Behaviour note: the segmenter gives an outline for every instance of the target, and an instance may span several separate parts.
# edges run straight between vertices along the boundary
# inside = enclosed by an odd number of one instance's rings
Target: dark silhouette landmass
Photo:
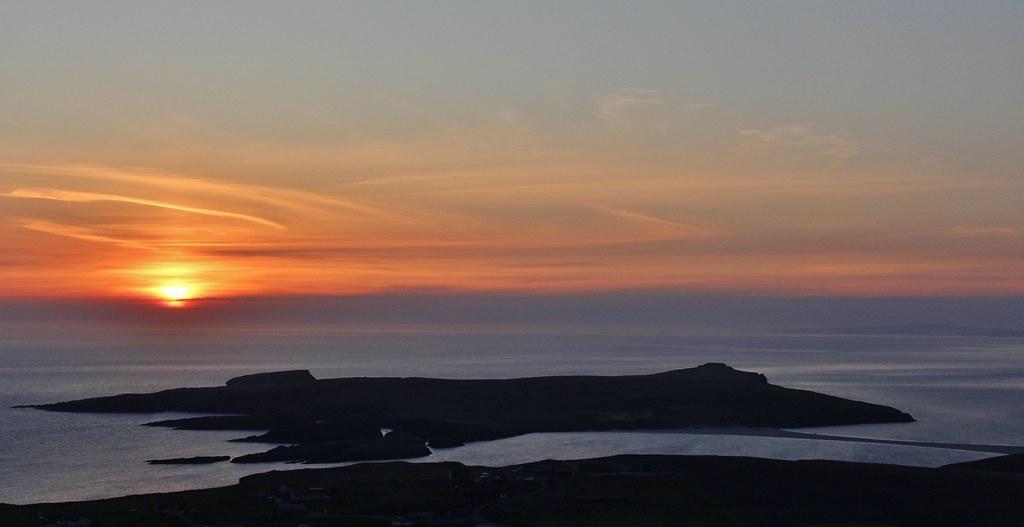
[[[198,430],[266,430],[241,441],[287,444],[259,454],[237,457],[233,462],[285,461],[330,462],[410,458],[430,454],[426,446],[449,447],[472,441],[491,440],[528,433],[609,430],[674,429],[699,426],[720,427],[782,428],[913,421],[910,415],[890,407],[772,385],[760,374],[740,371],[716,362],[697,367],[648,375],[612,376],[567,376],[488,380],[460,380],[417,378],[346,378],[317,380],[305,370],[257,374],[230,379],[223,387],[173,389],[149,394],[127,394],[34,406],[50,411],[134,413],[169,412],[228,414],[161,421],[149,425]],[[386,436],[381,429],[395,430]]]
[[[404,459],[421,457],[430,455],[431,451],[427,447],[423,438],[396,432],[392,432],[386,436],[369,439],[354,438],[350,439],[309,442],[288,446],[278,446],[266,452],[240,456],[231,460],[235,463],[248,463],[301,460],[310,463],[324,462],[328,463],[340,460],[349,461],[361,461],[387,459]]]
[[[289,370],[285,371],[251,374],[230,379],[226,382],[226,386],[230,387],[249,388],[267,388],[284,387],[314,383],[316,380],[308,370]]]
[[[783,461],[740,457],[628,455],[576,461],[547,461],[497,468],[447,463],[373,463],[336,468],[275,471],[244,477],[235,485],[213,489],[136,496],[76,503],[0,506],[0,524],[7,526],[39,525],[40,519],[85,519],[93,525],[144,526],[201,525],[267,526],[271,525],[354,526],[423,525],[474,526],[636,526],[645,525],[756,526],[951,526],[981,525],[992,527],[1024,525],[1024,479],[1019,475],[963,469],[953,465],[939,469],[831,461]]]
[[[230,456],[192,456],[194,457],[180,458],[158,459],[148,460],[146,463],[158,465],[169,465],[192,464],[209,464],[231,460]]]
[[[1019,474],[1024,475],[1024,454],[1012,454],[968,462],[965,462],[947,465],[946,468],[952,468],[960,470],[965,470]]]
[[[968,327],[938,324],[900,324],[896,325],[877,325],[842,327],[807,329],[796,330],[795,333],[808,334],[872,335],[898,335],[942,336],[989,337],[1024,337],[1024,329],[990,328]]]

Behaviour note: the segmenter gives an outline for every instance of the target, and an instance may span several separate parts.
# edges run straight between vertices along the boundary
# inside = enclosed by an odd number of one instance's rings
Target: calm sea
[[[215,330],[182,332],[138,331],[10,331],[0,337],[0,503],[22,503],[75,500],[233,484],[241,475],[284,467],[280,464],[179,466],[148,466],[146,459],[203,455],[239,455],[269,447],[227,442],[246,433],[174,431],[138,425],[174,414],[110,415],[53,413],[10,406],[129,392],[146,392],[174,387],[219,385],[232,376],[262,371],[305,368],[318,377],[359,376],[420,376],[462,378],[493,378],[540,375],[649,373],[715,361],[766,374],[773,383],[895,406],[916,416],[918,423],[816,429],[821,433],[938,442],[1024,445],[1024,338],[751,335],[735,336],[654,335],[629,332],[537,333],[489,329],[450,331],[399,330],[373,331],[303,329],[286,331]],[[547,458],[578,458],[625,453],[722,454],[794,459],[821,458],[929,466],[980,458],[987,454],[933,448],[775,438],[695,435],[669,431],[537,434],[443,450],[423,460],[452,460],[484,464],[508,464]]]

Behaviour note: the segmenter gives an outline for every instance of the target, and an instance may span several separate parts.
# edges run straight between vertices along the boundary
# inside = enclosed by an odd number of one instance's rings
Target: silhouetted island
[[[174,389],[148,394],[127,394],[34,406],[50,411],[132,413],[173,412],[225,414],[155,422],[149,425],[196,430],[267,430],[239,441],[286,444],[262,453],[236,457],[232,462],[290,461],[329,462],[411,458],[429,455],[428,446],[445,447],[536,432],[551,432],[722,427],[782,428],[913,421],[910,415],[890,407],[772,385],[761,374],[739,371],[718,362],[697,367],[647,375],[611,376],[563,376],[486,380],[461,380],[418,378],[345,378],[317,380],[306,370],[264,373],[233,378],[220,387]]]
[[[0,506],[0,525],[15,527],[84,520],[95,526],[221,525],[250,526],[415,526],[647,526],[651,525],[750,526],[842,526],[1016,527],[1024,524],[1024,486],[1019,475],[956,467],[927,468],[829,461],[782,461],[740,457],[628,455],[576,461],[545,461],[498,468],[447,463],[371,463],[338,468],[275,471],[243,477],[237,485],[204,490],[134,496],[77,503]]]

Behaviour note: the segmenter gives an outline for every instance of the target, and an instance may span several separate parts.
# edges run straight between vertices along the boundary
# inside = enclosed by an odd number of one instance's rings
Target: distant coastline
[[[975,337],[1010,338],[1024,338],[1024,329],[994,328],[959,326],[939,324],[892,324],[890,325],[873,325],[821,328],[803,328],[789,331],[793,334],[824,335],[864,335],[921,336],[952,336]]]

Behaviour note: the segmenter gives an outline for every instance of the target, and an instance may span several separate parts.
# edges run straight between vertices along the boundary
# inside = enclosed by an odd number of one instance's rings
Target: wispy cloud
[[[1020,246],[1008,242],[1024,235],[1024,231],[1018,228],[1007,226],[978,226],[961,225],[948,228],[892,233],[867,239],[868,243],[876,244],[897,243],[906,245],[914,244],[936,250],[954,251],[959,250],[971,252],[976,251],[980,244],[992,246],[997,245],[1013,250]]]
[[[1002,226],[970,226],[963,225],[956,226],[949,230],[949,234],[955,237],[992,237],[1013,238],[1020,235],[1020,230],[1015,228]]]
[[[700,221],[702,222],[685,223],[662,218],[646,213],[622,208],[618,208],[590,202],[584,202],[587,206],[595,210],[620,218],[632,221],[645,222],[674,228],[687,237],[700,238],[706,238],[714,235],[715,231],[708,222]]]
[[[695,111],[708,109],[715,108],[718,104],[711,102],[689,102],[684,105],[685,109],[689,111]]]
[[[166,209],[216,217],[240,220],[284,230],[285,226],[279,223],[252,215],[220,210],[177,204],[168,202],[121,195],[74,191],[45,188],[40,189],[28,188],[11,190],[0,195],[6,197],[28,199],[38,199],[79,203],[102,202],[119,202]]]
[[[40,220],[26,219],[21,219],[13,221],[23,228],[34,231],[91,242],[107,243],[135,249],[154,249],[150,245],[136,241],[110,236],[90,228],[74,226]]]
[[[664,96],[660,90],[630,88],[598,95],[598,110],[602,118],[606,120],[614,120],[619,118],[626,112],[637,107],[654,106],[664,104]]]
[[[692,101],[682,102],[667,95],[661,90],[637,88],[626,88],[596,95],[597,113],[606,122],[618,122],[630,117],[630,113],[637,113],[647,108],[665,107],[666,110],[693,112],[715,108],[717,103],[706,101]]]
[[[49,165],[0,163],[0,169],[40,174],[126,183],[182,193],[246,200],[288,209],[317,207],[332,211],[345,210],[378,217],[384,216],[394,219],[400,219],[393,212],[358,201],[287,188],[224,182],[185,176],[147,169],[128,169],[76,164],[59,164]]]
[[[809,149],[816,153],[841,160],[845,160],[856,156],[860,151],[859,145],[844,135],[837,133],[821,133],[813,123],[791,123],[767,129],[740,129],[740,134],[751,139],[753,144],[770,147],[783,148]]]
[[[399,185],[403,185],[411,183],[426,183],[445,180],[462,179],[475,179],[484,178],[490,175],[485,172],[459,172],[455,173],[428,174],[408,175],[404,175],[385,177],[381,177],[351,181],[340,184],[339,187],[353,187]]]

